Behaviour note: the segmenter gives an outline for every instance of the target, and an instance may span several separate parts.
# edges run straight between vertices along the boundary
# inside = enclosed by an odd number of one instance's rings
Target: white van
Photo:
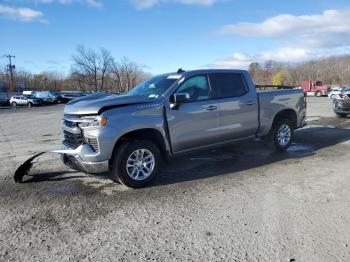
[[[33,95],[35,92],[36,91],[23,91],[23,95]]]

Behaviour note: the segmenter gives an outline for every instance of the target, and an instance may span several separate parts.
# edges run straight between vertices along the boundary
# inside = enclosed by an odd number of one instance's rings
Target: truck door
[[[259,107],[255,90],[250,90],[245,80],[244,76],[240,73],[233,73],[222,72],[218,73],[213,73],[209,74],[210,85],[219,101],[220,111],[220,117],[221,121],[220,125],[221,131],[221,137],[224,141],[244,138],[255,135],[259,126],[258,111],[258,107]]]
[[[190,95],[188,101],[172,107],[173,103],[167,106],[167,117],[171,143],[172,147],[174,153],[212,144],[218,142],[217,131],[220,126],[219,105],[217,100],[213,99],[213,95],[210,88],[207,75],[196,75],[185,80],[175,93],[186,93]]]

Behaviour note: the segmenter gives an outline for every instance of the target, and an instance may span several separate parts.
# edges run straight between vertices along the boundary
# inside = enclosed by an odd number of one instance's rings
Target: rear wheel
[[[32,106],[32,103],[30,101],[27,106],[29,108],[33,107]]]
[[[112,180],[119,182],[131,188],[141,188],[146,186],[152,182],[155,179],[159,172],[159,168],[161,164],[161,157],[159,149],[153,142],[146,140],[135,140],[133,141],[126,141],[119,146],[113,156],[110,176]]]
[[[12,106],[15,107],[17,106],[17,103],[16,102],[12,102]]]
[[[322,96],[322,92],[318,91],[315,93],[316,97],[321,97]]]
[[[275,149],[279,151],[284,151],[288,149],[291,144],[294,134],[291,121],[287,119],[278,119],[274,124],[270,133],[270,139]]]

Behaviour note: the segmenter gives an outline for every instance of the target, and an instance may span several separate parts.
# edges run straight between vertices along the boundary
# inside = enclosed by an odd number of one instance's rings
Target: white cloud
[[[33,9],[22,7],[12,7],[4,5],[0,5],[0,14],[4,15],[12,19],[25,22],[36,21],[44,22],[46,21],[42,19],[44,15],[41,11],[38,11]]]
[[[39,4],[50,4],[55,3],[67,5],[76,3],[85,4],[94,7],[99,8],[103,6],[102,0],[22,0],[22,1]],[[16,0],[18,1],[20,0]]]
[[[257,62],[262,63],[269,60],[273,60],[286,63],[291,62],[299,62],[322,56],[320,53],[309,49],[295,48],[291,48],[287,47],[285,48],[279,48],[276,50],[268,50],[253,54],[251,53],[235,53],[231,56],[222,59],[218,59],[212,63],[206,66],[208,67],[223,68],[233,68],[244,69],[248,68],[249,64],[253,62]]]
[[[218,31],[219,34],[230,34],[248,37],[259,37],[270,38],[281,41],[293,41],[295,45],[321,48],[326,47],[342,46],[350,44],[350,10],[325,10],[322,14],[316,15],[308,15],[296,16],[288,14],[281,14],[267,19],[259,23],[239,23],[222,26]]]
[[[208,6],[212,5],[219,0],[129,0],[130,3],[140,10],[150,8],[156,5],[163,3],[174,3],[189,4],[187,5],[194,4]]]
[[[282,62],[289,62],[294,63],[328,56],[336,54],[342,54],[350,51],[350,10],[326,10],[321,14],[296,16],[288,14],[282,14],[268,18],[262,22],[256,23],[240,23],[225,25],[216,31],[220,34],[234,35],[242,37],[254,37],[252,43],[259,49],[259,39],[268,39],[272,41],[272,46],[276,46],[276,49],[263,50],[255,54],[238,52],[227,58],[218,59],[208,66],[230,68],[234,67],[241,68],[247,68],[251,62],[264,62],[268,60],[274,60]]]
[[[272,60],[284,63],[296,63],[324,58],[334,55],[342,55],[350,52],[350,47],[332,48],[324,48],[318,49],[308,48],[286,47],[282,47],[275,49],[267,50],[255,53],[249,53],[237,52],[232,55],[225,58],[220,58],[209,64],[204,67],[217,68],[228,68],[247,69],[250,63],[255,62],[263,63],[267,61]]]

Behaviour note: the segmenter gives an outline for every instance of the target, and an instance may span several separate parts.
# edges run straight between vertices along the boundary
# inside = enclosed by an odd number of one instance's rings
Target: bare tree
[[[108,50],[103,48],[100,49],[100,52],[97,52],[91,49],[87,49],[83,46],[77,46],[77,54],[73,55],[73,59],[74,63],[73,67],[73,71],[79,78],[78,82],[83,83],[88,86],[92,86],[96,92],[104,89],[105,79],[107,73],[109,69],[113,63],[113,58]]]
[[[148,78],[149,76],[142,71],[138,65],[134,63],[129,61],[126,57],[124,57],[119,61],[121,62],[116,62],[114,61],[113,65],[110,71],[110,75],[112,80],[113,86],[113,90],[120,93],[124,93],[128,91],[135,86],[135,85]]]

